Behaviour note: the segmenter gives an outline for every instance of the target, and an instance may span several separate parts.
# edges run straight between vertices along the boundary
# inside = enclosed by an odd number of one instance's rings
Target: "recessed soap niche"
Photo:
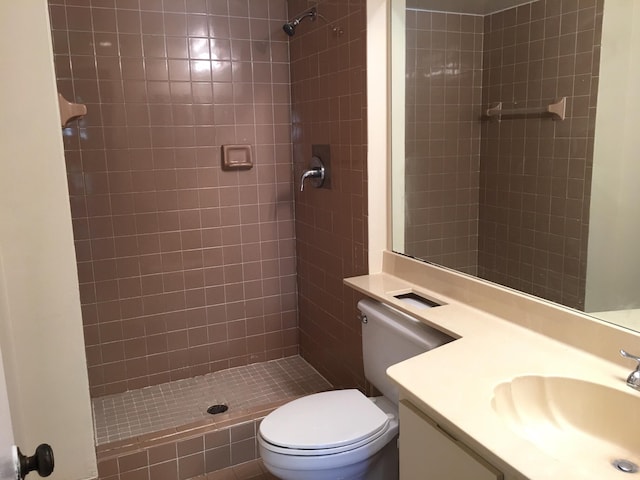
[[[411,292],[401,293],[393,296],[400,301],[409,305],[422,309],[433,308],[438,307],[444,305],[444,303],[439,301],[428,298],[422,295],[412,291]]]
[[[222,145],[222,170],[247,170],[253,168],[252,149],[250,145]]]

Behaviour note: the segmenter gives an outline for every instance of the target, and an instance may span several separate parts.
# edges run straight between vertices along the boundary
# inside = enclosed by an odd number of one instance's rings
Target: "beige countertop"
[[[628,474],[616,471],[610,464],[609,452],[583,459],[577,451],[571,459],[541,449],[513,431],[492,407],[494,388],[519,376],[570,377],[604,385],[627,394],[640,395],[626,386],[625,379],[633,367],[632,361],[627,368],[458,301],[441,293],[408,282],[387,273],[345,279],[346,284],[367,295],[412,315],[454,337],[455,341],[390,367],[386,373],[398,384],[405,395],[446,430],[490,461],[498,459],[508,478],[553,479],[616,479],[631,478]],[[441,302],[442,306],[425,309],[404,303],[393,296],[411,291]],[[640,450],[633,455],[628,452],[620,452],[620,456],[640,464]],[[577,409],[583,399],[575,398]]]

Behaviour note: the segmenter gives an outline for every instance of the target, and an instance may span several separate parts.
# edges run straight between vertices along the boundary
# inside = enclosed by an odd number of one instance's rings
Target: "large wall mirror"
[[[640,331],[640,94],[637,86],[640,70],[640,3],[636,0],[536,0],[392,0],[392,233],[394,251],[456,270],[525,292]]]

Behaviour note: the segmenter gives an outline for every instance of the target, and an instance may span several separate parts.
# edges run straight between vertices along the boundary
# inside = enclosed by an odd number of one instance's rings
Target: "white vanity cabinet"
[[[425,479],[452,480],[470,479],[477,480],[502,480],[504,475],[463,444],[458,441],[445,432],[431,419],[406,400],[401,400],[400,405],[400,480],[421,480]]]

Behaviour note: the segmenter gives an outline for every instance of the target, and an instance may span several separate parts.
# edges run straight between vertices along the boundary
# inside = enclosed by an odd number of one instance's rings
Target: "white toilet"
[[[260,425],[258,438],[260,453],[266,468],[281,480],[339,480],[343,479],[394,480],[398,478],[398,453],[396,440],[398,433],[398,394],[395,386],[385,374],[389,366],[453,340],[452,338],[392,308],[371,300],[361,300],[357,306],[363,315],[362,334],[365,376],[384,396],[369,399],[357,390],[338,390],[309,395],[285,404],[266,416]]]

